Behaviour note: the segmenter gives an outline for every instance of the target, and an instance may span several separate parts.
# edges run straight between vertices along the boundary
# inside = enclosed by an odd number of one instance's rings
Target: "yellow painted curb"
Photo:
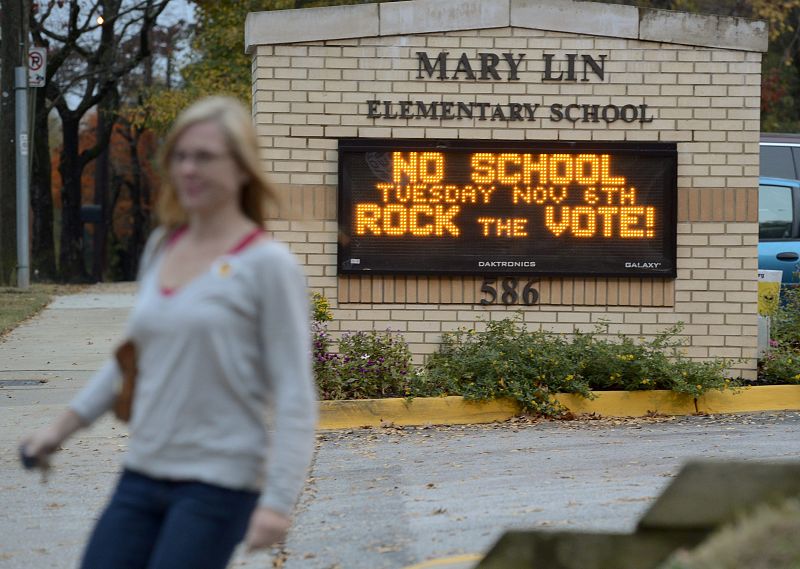
[[[699,411],[707,413],[724,413],[784,410],[800,410],[800,385],[775,385],[769,386],[752,387],[744,389],[738,394],[727,392],[710,392],[699,400]]]
[[[603,416],[620,416],[637,417],[655,413],[667,415],[686,415],[696,413],[695,401],[692,397],[665,390],[654,390],[650,391],[618,391],[594,392],[596,398],[590,400],[573,394],[559,394],[555,397],[559,402],[572,412],[576,414],[594,413]]]
[[[404,569],[427,569],[436,567],[437,568],[445,568],[449,566],[457,565],[463,568],[463,564],[476,561],[483,559],[483,556],[479,554],[466,554],[443,558],[434,559],[402,568]]]
[[[668,391],[617,391],[595,392],[596,398],[591,400],[572,394],[558,394],[555,399],[575,414],[592,413],[603,416],[637,417],[655,413],[665,415],[688,415],[696,413],[723,413],[792,410],[800,410],[800,385],[779,385],[742,388],[737,391],[711,392],[698,399],[696,405],[693,398]],[[520,413],[520,405],[508,400],[477,402],[466,401],[461,397],[451,396],[438,398],[349,400],[343,401],[325,401],[320,403],[319,429],[337,429],[354,428],[392,423],[398,425],[453,424],[477,424],[506,420]]]
[[[400,425],[451,424],[487,423],[505,420],[520,413],[520,405],[508,400],[499,400],[484,402],[471,402],[457,396],[436,398],[416,398],[412,400],[397,398],[360,400],[326,401],[320,403],[319,429],[356,428],[362,426],[380,426],[382,422]]]

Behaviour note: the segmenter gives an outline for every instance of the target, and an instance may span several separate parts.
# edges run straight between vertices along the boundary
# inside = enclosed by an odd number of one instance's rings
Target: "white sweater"
[[[126,336],[136,343],[139,370],[130,428],[130,445],[123,463],[127,468],[153,477],[176,480],[197,480],[229,488],[261,491],[260,505],[288,515],[302,490],[313,452],[317,408],[311,370],[309,306],[304,277],[295,259],[285,246],[274,241],[256,243],[235,254],[221,257],[207,271],[168,296],[159,289],[158,276],[163,257],[162,232],[156,231],[149,240],[141,264],[138,299],[127,324]],[[121,373],[113,358],[100,369],[69,406],[89,424],[111,408]],[[265,409],[271,426],[269,435],[264,423]]]

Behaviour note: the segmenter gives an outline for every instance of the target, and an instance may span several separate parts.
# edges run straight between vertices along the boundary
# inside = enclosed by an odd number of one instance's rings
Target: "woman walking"
[[[272,195],[259,166],[257,141],[248,111],[233,99],[215,97],[198,102],[180,115],[166,140],[162,160],[165,182],[158,205],[160,227],[151,235],[140,263],[138,298],[127,325],[126,337],[135,348],[138,371],[130,423],[130,443],[117,489],[96,526],[84,554],[82,569],[220,569],[226,567],[236,545],[244,538],[249,549],[268,547],[284,538],[312,456],[316,408],[311,372],[308,298],[301,270],[287,247],[268,238],[262,229],[264,200]],[[53,423],[23,441],[23,452],[42,460],[55,451],[73,432],[92,423],[114,405],[121,374],[119,363],[110,359]],[[264,424],[265,409],[272,423],[269,434]]]

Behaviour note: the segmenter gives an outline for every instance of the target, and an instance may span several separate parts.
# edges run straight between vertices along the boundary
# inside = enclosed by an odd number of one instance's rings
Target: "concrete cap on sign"
[[[385,3],[380,5],[380,31],[382,36],[393,35],[506,27],[510,26],[508,0],[497,1],[475,0],[411,0],[409,1]]]
[[[735,516],[765,501],[776,500],[800,494],[800,461],[761,462],[714,460],[688,462],[637,523],[639,529],[656,529],[689,530],[710,529],[733,520]]]
[[[256,46],[355,38],[513,27],[706,47],[712,47],[744,51],[766,52],[768,47],[767,24],[761,21],[638,8],[633,6],[571,0],[409,0],[400,2],[270,11],[248,14],[245,25],[245,47],[247,53],[253,53]]]
[[[323,40],[375,37],[379,35],[378,4],[340,6],[254,12],[248,14],[245,23],[245,53],[253,54],[257,45],[270,45]]]
[[[654,41],[708,47],[715,47],[747,51],[766,52],[768,48],[768,31],[766,22],[739,18],[694,14],[661,10],[640,9],[639,40]]]
[[[633,39],[637,39],[639,32],[639,13],[638,8],[631,6],[567,0],[510,0],[510,20],[513,26],[526,28]]]

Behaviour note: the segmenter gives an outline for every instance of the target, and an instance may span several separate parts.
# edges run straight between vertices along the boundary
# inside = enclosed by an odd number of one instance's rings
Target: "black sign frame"
[[[534,141],[462,140],[438,139],[380,139],[356,138],[338,140],[338,227],[337,268],[339,274],[348,275],[392,274],[403,275],[439,275],[446,276],[469,275],[510,275],[596,277],[640,277],[677,278],[677,143],[651,142]],[[571,258],[560,264],[554,261],[551,254],[543,263],[537,260],[535,251],[525,258],[533,257],[534,267],[520,262],[518,256],[506,255],[491,264],[478,265],[478,259],[486,259],[485,254],[467,252],[444,259],[440,256],[431,262],[426,262],[424,243],[425,238],[414,237],[400,262],[392,263],[392,255],[382,254],[365,257],[354,237],[353,227],[355,211],[353,180],[348,171],[347,162],[354,153],[413,152],[492,152],[566,153],[570,154],[593,153],[617,156],[657,158],[663,161],[665,173],[660,180],[663,193],[660,220],[659,254],[622,260],[617,256],[607,263],[590,256],[575,263]],[[454,258],[460,261],[456,266],[447,262]],[[473,262],[474,266],[466,267],[466,262]],[[398,239],[391,241],[397,247]]]

